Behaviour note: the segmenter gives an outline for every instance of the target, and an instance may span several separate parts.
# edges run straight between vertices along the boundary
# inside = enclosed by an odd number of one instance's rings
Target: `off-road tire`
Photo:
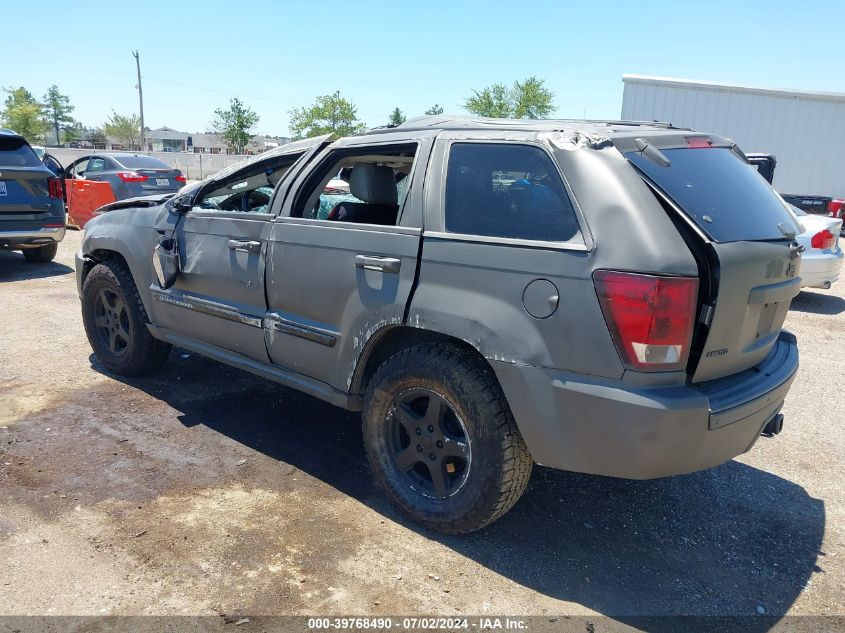
[[[127,376],[143,376],[156,370],[168,359],[171,349],[171,345],[155,339],[146,327],[149,321],[136,285],[128,268],[124,262],[118,259],[111,259],[93,266],[85,279],[82,291],[82,311],[84,327],[90,344],[95,353],[104,366],[115,373]],[[98,299],[99,293],[105,289],[112,292],[124,301],[128,338],[122,354],[116,354],[111,351],[100,335],[95,321],[95,303]]]
[[[412,520],[439,532],[456,534],[473,532],[500,518],[519,500],[529,481],[533,462],[496,378],[488,365],[457,345],[441,344],[421,344],[398,352],[383,363],[369,382],[364,402],[363,437],[369,463],[375,479],[393,503]],[[471,447],[471,462],[463,485],[447,498],[433,498],[416,491],[397,465],[387,430],[391,417],[391,404],[403,394],[416,389],[431,390],[442,397],[462,421]]]
[[[57,253],[58,245],[57,241],[50,244],[35,248],[27,248],[22,250],[22,252],[27,261],[35,263],[47,263],[53,260]]]

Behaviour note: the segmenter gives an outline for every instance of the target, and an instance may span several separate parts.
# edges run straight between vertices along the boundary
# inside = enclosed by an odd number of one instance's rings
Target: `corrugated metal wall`
[[[778,160],[774,182],[775,188],[782,193],[824,195],[845,198],[845,97],[809,95],[776,91],[763,91],[738,87],[679,84],[650,79],[640,80],[625,76],[622,118],[629,120],[659,120],[732,138],[746,153],[759,152],[774,154]]]

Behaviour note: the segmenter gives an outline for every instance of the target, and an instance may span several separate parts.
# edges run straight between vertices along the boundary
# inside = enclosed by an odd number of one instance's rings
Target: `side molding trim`
[[[245,314],[227,306],[188,295],[175,295],[153,289],[150,293],[156,301],[221,318],[258,328],[262,328],[262,318]]]
[[[337,335],[332,332],[310,326],[306,326],[292,321],[283,317],[277,313],[268,313],[264,319],[264,328],[301,338],[329,347],[333,347],[336,343],[337,339]]]

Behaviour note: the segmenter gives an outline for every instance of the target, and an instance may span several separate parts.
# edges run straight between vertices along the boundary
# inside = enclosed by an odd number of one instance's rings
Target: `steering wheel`
[[[264,192],[256,190],[243,192],[240,203],[240,210],[243,212],[249,212],[252,208],[268,204],[270,200],[270,196]],[[257,197],[254,202],[253,196]]]

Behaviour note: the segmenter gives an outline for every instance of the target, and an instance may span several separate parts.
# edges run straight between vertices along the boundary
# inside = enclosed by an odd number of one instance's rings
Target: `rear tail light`
[[[833,199],[828,204],[828,209],[830,217],[839,218],[845,219],[845,200],[841,199]]]
[[[185,176],[180,174],[181,175],[177,175],[174,179],[175,181],[183,183],[186,182],[186,178]]]
[[[593,277],[604,316],[617,349],[624,364],[631,369],[647,371],[660,371],[684,369],[689,355],[694,324],[698,290],[697,278],[659,276],[635,273],[608,271],[596,271]]]
[[[48,179],[48,183],[49,197],[55,199],[63,199],[63,193],[61,179],[52,177]]]
[[[823,249],[825,250],[832,249],[837,240],[836,236],[828,230],[825,229],[812,236],[811,241],[811,247],[815,249]]]
[[[117,175],[123,182],[142,182],[148,180],[149,177],[145,175],[135,172],[129,171],[127,172],[118,172]]]

